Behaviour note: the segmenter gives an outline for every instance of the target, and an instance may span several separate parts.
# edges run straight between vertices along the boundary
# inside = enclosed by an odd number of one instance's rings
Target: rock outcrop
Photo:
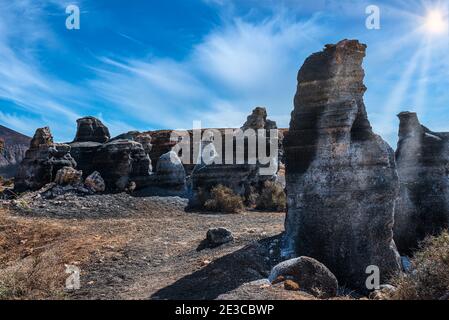
[[[26,155],[20,166],[15,179],[15,190],[19,192],[30,190],[37,190],[54,180],[57,171],[65,167],[76,167],[76,161],[70,156],[70,146],[65,144],[55,144],[49,128],[45,127],[37,130],[30,144],[30,148],[26,153]]]
[[[107,191],[123,191],[128,187],[129,183],[134,182],[137,186],[150,176],[150,159],[148,155],[141,144],[137,142],[129,140],[114,140],[100,146],[95,154],[93,161],[93,167],[100,173],[106,184]]]
[[[365,291],[366,270],[369,265],[379,266],[381,282],[400,270],[400,261],[393,239],[393,209],[399,186],[393,151],[380,137],[374,134],[368,120],[363,98],[366,88],[363,83],[364,73],[362,62],[367,47],[357,41],[344,40],[335,45],[327,45],[324,51],[311,55],[305,62],[298,74],[298,84],[289,132],[284,143],[286,162],[286,187],[288,195],[288,212],[285,225],[286,231],[282,254],[287,257],[308,256],[316,259],[326,265],[337,278],[340,284]]]
[[[396,204],[395,217],[394,238],[400,252],[404,254],[411,254],[413,250],[417,248],[419,242],[429,235],[436,235],[449,226],[449,133],[433,132],[420,124],[416,113],[405,112],[398,114],[400,121],[398,148],[396,152],[396,160],[400,182],[400,196]]]
[[[15,176],[21,162],[25,156],[26,151],[28,150],[31,139],[28,137],[13,130],[7,128],[0,125],[0,140],[3,141],[3,147],[0,151],[0,176],[7,178],[11,178]]]
[[[99,119],[92,117],[85,117],[77,120],[78,127],[75,139],[73,142],[92,142],[103,143],[107,142],[110,138],[110,134],[108,129]]]
[[[276,129],[276,125],[273,121],[267,120],[266,109],[258,107],[254,110],[244,125],[240,130],[240,134],[235,132],[232,134],[223,129],[215,130],[221,137],[221,152],[216,151],[219,142],[214,140],[215,136],[209,138],[203,133],[202,149],[201,153],[204,157],[205,153],[212,161],[207,162],[202,158],[200,163],[196,164],[192,172],[192,200],[190,204],[193,207],[200,205],[197,195],[199,190],[207,193],[214,187],[218,185],[222,185],[232,189],[234,193],[244,197],[249,202],[252,194],[259,192],[263,188],[266,181],[276,180],[276,175],[278,168],[279,154],[272,154],[274,150],[269,150],[271,134],[269,130]],[[261,164],[259,156],[259,148],[263,142],[267,148],[266,155],[270,157],[270,163],[268,164]],[[226,140],[233,142],[233,149],[230,148],[232,163],[227,163],[226,146]],[[260,140],[262,139],[256,134],[259,129],[265,130],[265,141]],[[261,173],[261,168],[267,168],[269,164],[270,165],[273,171]],[[248,134],[248,129],[252,129],[253,135],[244,135],[244,133]],[[279,141],[279,136],[275,138]],[[238,147],[239,143],[242,147]]]
[[[244,130],[248,129],[252,129],[256,130],[263,129],[268,130],[273,129],[277,129],[277,125],[274,121],[267,119],[267,112],[265,108],[261,107],[256,107],[252,112],[252,114],[247,117],[247,120],[241,129]]]

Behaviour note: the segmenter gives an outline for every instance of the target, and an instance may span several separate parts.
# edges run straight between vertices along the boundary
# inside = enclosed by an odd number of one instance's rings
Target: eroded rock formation
[[[15,179],[15,190],[19,192],[30,190],[37,190],[54,180],[57,172],[64,167],[76,167],[76,161],[70,156],[70,146],[65,144],[55,144],[53,140],[49,127],[36,129],[36,133],[31,141],[29,150],[26,153],[26,155],[20,166]]]
[[[267,119],[267,112],[265,108],[263,107],[256,107],[252,112],[252,114],[247,117],[247,120],[243,126],[241,130],[252,129],[256,130],[261,129],[269,130],[272,129],[277,129],[277,125],[274,121]]]
[[[110,134],[108,129],[99,119],[92,117],[85,117],[77,120],[78,127],[75,139],[73,142],[92,142],[103,143],[107,142],[110,138]]]
[[[393,239],[393,209],[399,186],[395,166],[393,150],[378,136],[373,133],[366,113],[363,97],[366,88],[363,83],[364,75],[362,61],[365,56],[366,46],[356,41],[344,40],[335,45],[327,45],[324,51],[310,55],[298,73],[298,84],[289,132],[284,143],[286,159],[286,173],[288,200],[288,212],[285,225],[286,231],[283,254],[288,257],[309,256],[323,263],[337,276],[339,283],[357,289],[365,290],[366,270],[369,265],[379,266],[381,281],[387,280],[389,275],[400,270],[399,258]]]
[[[148,155],[141,144],[137,142],[129,140],[114,140],[100,146],[96,152],[93,161],[93,167],[100,173],[106,184],[106,189],[110,191],[122,191],[126,189],[131,181],[138,185],[145,179],[150,176],[150,159]]]
[[[396,153],[396,160],[400,182],[400,196],[396,204],[394,233],[395,241],[401,253],[409,254],[418,247],[418,242],[422,240],[429,235],[436,235],[449,226],[449,133],[433,132],[420,124],[416,113],[404,112],[398,115],[400,122],[398,147]]]

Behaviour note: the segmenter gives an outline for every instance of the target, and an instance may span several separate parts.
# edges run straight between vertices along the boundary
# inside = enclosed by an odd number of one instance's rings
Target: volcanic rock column
[[[400,252],[406,254],[410,254],[418,247],[418,243],[429,235],[436,235],[449,226],[449,133],[433,132],[420,124],[416,113],[408,112],[403,112],[398,115],[400,123],[398,148],[396,152],[396,159],[400,183],[400,196],[396,204],[395,217],[394,238]]]
[[[363,97],[366,88],[363,83],[364,73],[362,63],[367,46],[356,41],[344,40],[335,45],[327,45],[324,51],[311,55],[299,71],[297,92],[295,97],[289,133],[285,141],[287,190],[288,194],[288,212],[285,225],[286,229],[283,251],[285,257],[309,256],[325,264],[337,277],[340,284],[356,289],[366,290],[367,267],[373,265],[380,268],[381,281],[386,281],[391,274],[400,270],[400,260],[393,239],[393,221],[394,203],[398,193],[398,177],[395,169],[394,152],[380,137],[374,134],[367,118]]]

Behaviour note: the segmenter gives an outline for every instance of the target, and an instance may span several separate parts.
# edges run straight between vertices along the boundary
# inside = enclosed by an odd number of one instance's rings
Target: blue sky
[[[321,50],[326,43],[334,43],[345,38],[355,38],[369,45],[365,62],[367,92],[365,98],[368,112],[373,128],[395,147],[398,122],[395,115],[402,110],[417,111],[423,123],[435,131],[449,131],[449,61],[447,57],[449,38],[445,32],[431,33],[425,28],[428,11],[436,10],[446,17],[447,2],[411,0],[382,1],[346,0],[257,0],[84,0],[74,1],[42,0],[0,0],[0,124],[30,135],[37,127],[50,126],[57,141],[71,141],[75,134],[77,118],[87,115],[97,116],[107,124],[114,135],[131,130],[147,130],[173,128],[191,128],[193,120],[201,120],[204,127],[240,127],[254,106],[266,106],[270,117],[283,127],[288,127],[296,85],[296,75],[305,58],[312,53]],[[81,11],[81,30],[67,30],[65,7],[70,4],[77,4]],[[381,11],[381,30],[368,30],[365,25],[367,5],[377,5]]]

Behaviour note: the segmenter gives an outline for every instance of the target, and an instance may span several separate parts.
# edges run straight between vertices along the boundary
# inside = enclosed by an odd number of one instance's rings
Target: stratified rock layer
[[[129,140],[115,140],[102,145],[95,154],[93,165],[96,171],[100,173],[106,184],[107,191],[122,191],[126,189],[129,183],[133,182],[138,185],[140,181],[150,177],[150,159],[141,144],[137,142]]]
[[[30,148],[26,153],[26,155],[20,166],[17,174],[15,178],[15,190],[19,192],[30,190],[36,190],[41,188],[54,180],[57,171],[65,167],[76,167],[76,161],[70,156],[70,146],[65,144],[55,144],[49,128],[45,127],[37,130],[30,144]]]
[[[110,138],[110,134],[108,129],[99,119],[92,117],[85,117],[77,120],[78,127],[76,135],[74,142],[94,142],[103,143],[107,142]]]
[[[418,243],[429,235],[436,235],[449,226],[449,133],[441,133],[433,132],[420,124],[416,113],[404,112],[399,114],[400,124],[398,148],[396,152],[396,160],[400,182],[400,196],[396,204],[394,233],[395,241],[401,253],[409,254],[418,247]]]
[[[364,73],[362,63],[367,47],[357,41],[344,40],[336,45],[327,45],[324,51],[311,55],[305,62],[298,75],[298,85],[289,132],[284,143],[286,159],[286,173],[288,200],[288,213],[286,219],[286,232],[283,254],[288,257],[307,256],[314,258],[326,265],[337,277],[341,285],[346,285],[355,289],[365,290],[366,270],[369,265],[379,266],[382,281],[388,280],[389,275],[400,270],[399,259],[393,239],[393,210],[398,191],[398,178],[396,173],[393,150],[378,136],[373,133],[366,113],[363,97],[366,88],[363,83]]]

